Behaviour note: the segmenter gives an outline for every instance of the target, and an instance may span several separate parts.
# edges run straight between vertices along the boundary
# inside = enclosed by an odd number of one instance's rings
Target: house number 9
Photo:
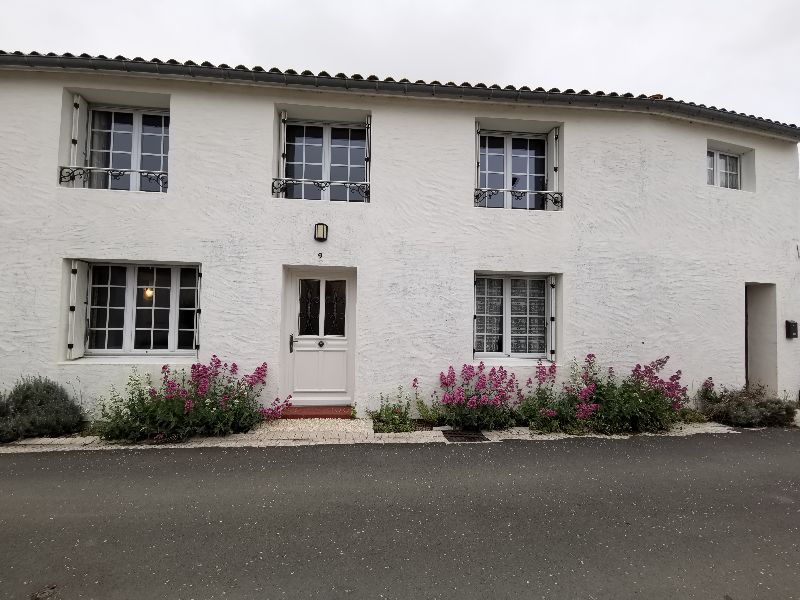
[[[320,252],[319,254],[318,252],[318,258],[320,258],[320,260],[323,256],[324,255]]]

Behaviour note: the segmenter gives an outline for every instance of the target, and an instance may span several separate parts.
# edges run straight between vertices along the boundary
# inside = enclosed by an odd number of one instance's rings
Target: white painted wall
[[[778,388],[796,398],[800,384],[800,341],[783,339],[783,321],[800,317],[797,145],[741,131],[670,118],[599,110],[530,108],[498,104],[363,96],[332,92],[274,90],[240,85],[97,75],[71,75],[0,71],[0,269],[0,388],[8,388],[19,375],[41,373],[75,386],[89,407],[112,385],[122,386],[132,363],[157,371],[164,359],[65,359],[66,312],[64,259],[200,262],[204,268],[200,360],[215,353],[249,368],[267,360],[271,370],[266,398],[288,393],[279,387],[287,343],[280,337],[283,265],[356,267],[358,283],[355,389],[358,406],[375,405],[377,395],[419,376],[425,395],[438,384],[438,371],[472,360],[473,273],[478,270],[562,273],[558,360],[595,352],[601,361],[620,369],[667,354],[692,386],[709,376],[724,384],[744,384],[744,291],[747,280],[777,284]],[[65,88],[115,90],[168,95],[171,114],[170,191],[165,195],[65,188],[57,185],[57,169],[64,154],[62,124]],[[276,170],[276,103],[368,111],[373,115],[371,204],[320,203],[271,198],[270,185]],[[561,176],[566,208],[558,213],[474,209],[474,120],[509,119],[563,122]],[[715,189],[705,184],[705,152],[708,138],[755,149],[756,191]],[[331,226],[325,245],[313,241],[312,226],[320,220]],[[532,366],[505,362],[526,378]]]

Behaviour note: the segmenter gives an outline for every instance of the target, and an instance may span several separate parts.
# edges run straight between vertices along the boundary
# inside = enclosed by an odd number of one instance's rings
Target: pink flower
[[[553,418],[557,416],[557,412],[553,409],[549,408],[541,408],[539,412],[541,416],[548,418]]]
[[[591,403],[581,402],[576,405],[576,417],[580,420],[584,420],[589,418],[599,409],[599,405],[595,403]]]
[[[185,412],[188,413],[192,411],[194,407],[194,402],[191,398],[187,398],[184,403]]]
[[[415,388],[415,390],[419,387],[418,378],[415,377],[412,381],[411,385],[414,390]]]

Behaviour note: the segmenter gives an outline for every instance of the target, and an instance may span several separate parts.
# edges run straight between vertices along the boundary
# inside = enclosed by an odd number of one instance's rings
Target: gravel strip
[[[339,444],[391,444],[458,443],[447,441],[439,430],[398,433],[373,433],[371,419],[286,419],[263,424],[248,433],[217,437],[195,438],[183,443],[157,444],[118,444],[104,441],[95,436],[79,436],[60,438],[32,438],[0,445],[0,454],[84,450],[145,450],[149,449],[263,447]],[[547,441],[579,437],[591,437],[607,439],[629,439],[632,435],[615,435],[587,434],[583,436],[576,436],[559,433],[538,433],[524,427],[516,427],[501,431],[482,431],[489,442],[498,442],[506,440]],[[720,434],[741,433],[741,431],[716,423],[679,424],[669,432],[656,434],[639,434],[647,436],[686,436],[700,434]]]

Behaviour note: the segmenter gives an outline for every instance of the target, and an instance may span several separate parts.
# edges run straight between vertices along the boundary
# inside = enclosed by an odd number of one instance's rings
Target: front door
[[[352,362],[353,338],[354,278],[350,272],[321,270],[295,273],[289,279],[289,287],[292,297],[288,306],[293,307],[293,314],[289,314],[289,384],[295,405],[352,404]]]

